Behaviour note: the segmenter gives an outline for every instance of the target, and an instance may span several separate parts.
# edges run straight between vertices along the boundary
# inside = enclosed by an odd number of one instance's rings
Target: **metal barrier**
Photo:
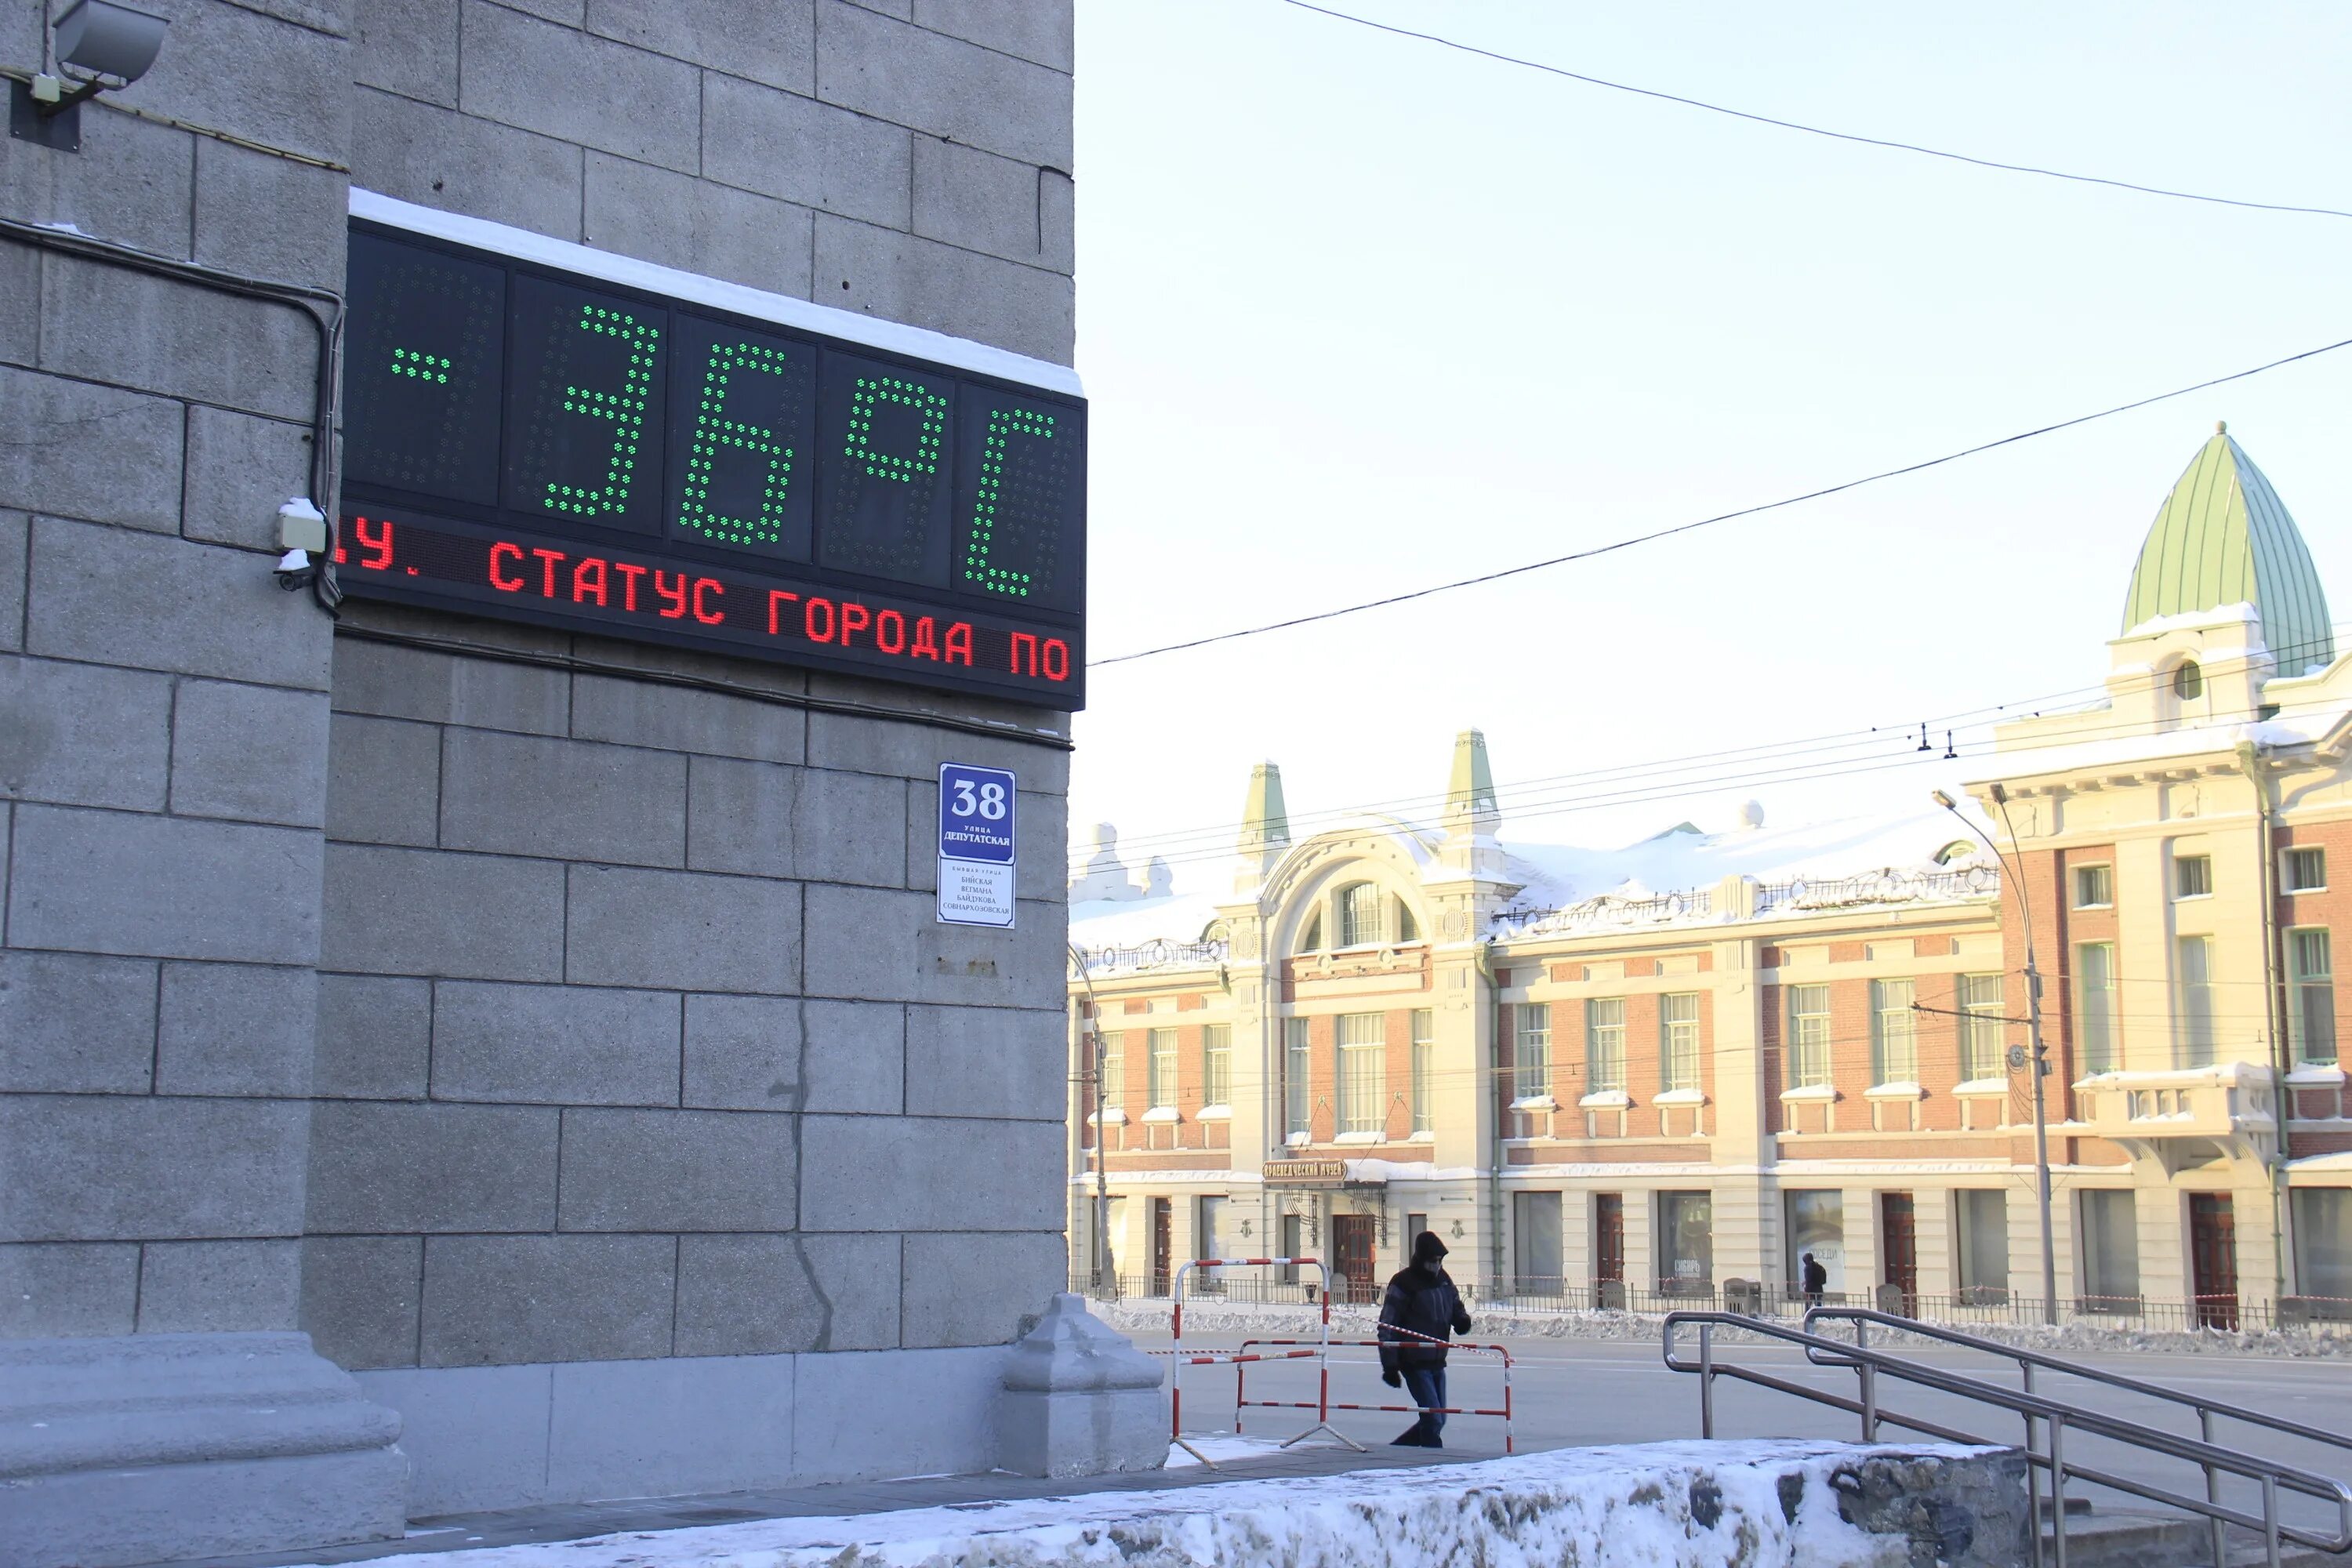
[[[1309,1430],[1328,1430],[1328,1414],[1337,1411],[1500,1417],[1503,1424],[1507,1454],[1516,1454],[1511,1378],[1512,1359],[1507,1348],[1498,1344],[1478,1344],[1443,1341],[1391,1325],[1387,1331],[1432,1343],[1444,1343],[1449,1350],[1499,1357],[1502,1373],[1502,1404],[1497,1409],[1460,1406],[1425,1407],[1415,1405],[1332,1403],[1328,1397],[1328,1352],[1331,1348],[1381,1348],[1381,1340],[1320,1342],[1327,1362],[1317,1401],[1250,1400],[1246,1397],[1245,1373],[1237,1368],[1234,1425],[1237,1435],[1242,1429],[1244,1407],[1317,1410],[1319,1426]],[[1308,1343],[1303,1341],[1251,1339],[1242,1342],[1243,1352],[1258,1345],[1282,1346]],[[1236,1359],[1247,1361],[1287,1359],[1291,1357],[1254,1356]]]
[[[1182,1436],[1181,1369],[1189,1365],[1226,1364],[1243,1365],[1253,1360],[1316,1358],[1324,1398],[1328,1400],[1328,1351],[1330,1324],[1329,1268],[1319,1259],[1311,1258],[1202,1258],[1182,1263],[1175,1271],[1171,1284],[1171,1442],[1213,1469],[1217,1464]],[[1196,1268],[1228,1267],[1314,1267],[1323,1277],[1326,1286],[1320,1292],[1321,1337],[1317,1349],[1298,1351],[1274,1357],[1219,1352],[1186,1356],[1181,1348],[1186,1278]],[[1363,1447],[1336,1431],[1319,1415],[1317,1425],[1284,1442],[1285,1448],[1321,1431],[1360,1452]]]
[[[2217,1529],[2235,1524],[2262,1533],[2270,1568],[2279,1568],[2283,1541],[2337,1554],[2352,1550],[2352,1490],[2340,1481],[2204,1440],[2189,1438],[2032,1392],[2006,1387],[1870,1346],[1863,1338],[1863,1324],[1873,1321],[1913,1331],[1910,1321],[1857,1309],[1822,1309],[1818,1317],[1858,1318],[1855,1342],[1834,1340],[1773,1321],[1714,1310],[1668,1314],[1663,1327],[1663,1353],[1668,1369],[1699,1375],[1703,1436],[1715,1436],[1713,1380],[1725,1376],[1858,1415],[1863,1442],[1875,1443],[1883,1423],[1953,1442],[1980,1446],[1989,1440],[1930,1420],[1889,1410],[1879,1402],[1877,1382],[1882,1375],[1982,1404],[2025,1419],[2028,1465],[2051,1476],[2055,1568],[2067,1568],[2065,1487],[2070,1477],[2201,1516]],[[1859,1397],[1853,1399],[1717,1358],[1711,1340],[1717,1326],[1802,1348],[1812,1363],[1855,1370]],[[2208,1497],[2195,1497],[2065,1459],[2064,1437],[2072,1430],[2200,1466],[2208,1477]],[[2281,1488],[2334,1504],[2338,1522],[2327,1536],[2284,1522],[2278,1507]],[[2220,1501],[2218,1477],[2225,1473],[2258,1483],[2263,1499],[2259,1516]],[[1936,1331],[1934,1338],[1997,1355],[2018,1355],[2005,1345],[1949,1331]],[[1677,1356],[1676,1331],[1686,1326],[1698,1331],[1698,1358],[1694,1363]],[[2187,1405],[2201,1402],[2132,1380],[2098,1373],[2097,1378],[2137,1391],[2158,1392]],[[2316,1431],[2245,1412],[2261,1424],[2301,1435]],[[2036,1568],[2043,1562],[2042,1542],[2038,1529],[2033,1536]],[[2083,1372],[2054,1358],[2039,1357],[2043,1364]],[[2213,1406],[2217,1414],[2239,1415],[2233,1407]],[[2037,1424],[2044,1441],[2036,1448]]]

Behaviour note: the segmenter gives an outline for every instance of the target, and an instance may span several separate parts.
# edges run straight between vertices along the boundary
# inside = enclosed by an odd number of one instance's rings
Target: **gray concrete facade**
[[[412,1511],[984,1466],[1005,1349],[1062,1279],[1064,716],[782,668],[352,603],[339,624],[271,581],[278,503],[311,490],[316,338],[298,310],[51,247],[0,246],[0,1336],[20,1358],[114,1339],[299,1332],[404,1424]],[[0,214],[276,282],[341,290],[351,185],[1067,363],[1073,341],[1071,8],[1066,0],[148,0],[173,26],[148,77],[83,109],[80,153],[0,139]],[[1022,780],[1019,925],[1010,933],[934,923],[929,827],[942,760],[1013,767]],[[38,5],[0,20],[0,64],[43,68]],[[326,1542],[351,1526],[263,1514],[288,1546]]]

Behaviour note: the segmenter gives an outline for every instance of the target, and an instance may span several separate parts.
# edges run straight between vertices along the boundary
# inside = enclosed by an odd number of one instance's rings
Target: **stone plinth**
[[[1081,1296],[1058,1293],[1034,1330],[1014,1345],[1007,1362],[998,1414],[999,1467],[1019,1475],[1055,1478],[1161,1468],[1170,1443],[1169,1404],[1160,1392],[1164,1369],[1087,1311]]]

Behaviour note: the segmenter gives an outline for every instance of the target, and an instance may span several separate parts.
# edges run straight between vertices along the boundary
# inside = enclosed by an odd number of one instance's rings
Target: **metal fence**
[[[1542,1277],[1462,1286],[1471,1307],[1517,1313],[1627,1312],[1653,1317],[1681,1310],[1727,1310],[1761,1318],[1798,1320],[1811,1305],[1872,1307],[1930,1323],[1953,1327],[2038,1326],[2047,1321],[2041,1299],[1985,1287],[1951,1294],[1826,1291],[1810,1300],[1798,1287],[1686,1281],[1572,1283],[1560,1278]],[[2060,1301],[2056,1321],[2128,1331],[2343,1331],[2352,1324],[2352,1300],[2303,1297],[2269,1303],[2221,1299],[2168,1302],[2136,1297],[2072,1297]],[[1315,1281],[1272,1273],[1221,1278],[1222,1270],[1201,1270],[1188,1286],[1188,1300],[1315,1306],[1321,1299]],[[1069,1289],[1097,1300],[1168,1300],[1171,1282],[1165,1276],[1121,1275],[1113,1279],[1074,1278]],[[1354,1282],[1340,1277],[1332,1283],[1335,1302],[1371,1306],[1379,1300],[1380,1281]]]

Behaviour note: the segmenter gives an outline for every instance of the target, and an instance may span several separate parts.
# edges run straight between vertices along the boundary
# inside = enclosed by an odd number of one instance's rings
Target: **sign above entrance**
[[[1087,404],[1067,391],[1005,378],[1031,361],[478,223],[455,231],[445,215],[425,215],[411,230],[401,204],[355,198],[349,256],[342,532],[334,557],[349,594],[1007,697],[1070,710],[1083,706]]]
[[[1260,1171],[1265,1183],[1273,1185],[1327,1184],[1345,1182],[1348,1177],[1348,1162],[1343,1159],[1287,1159],[1265,1161]]]

